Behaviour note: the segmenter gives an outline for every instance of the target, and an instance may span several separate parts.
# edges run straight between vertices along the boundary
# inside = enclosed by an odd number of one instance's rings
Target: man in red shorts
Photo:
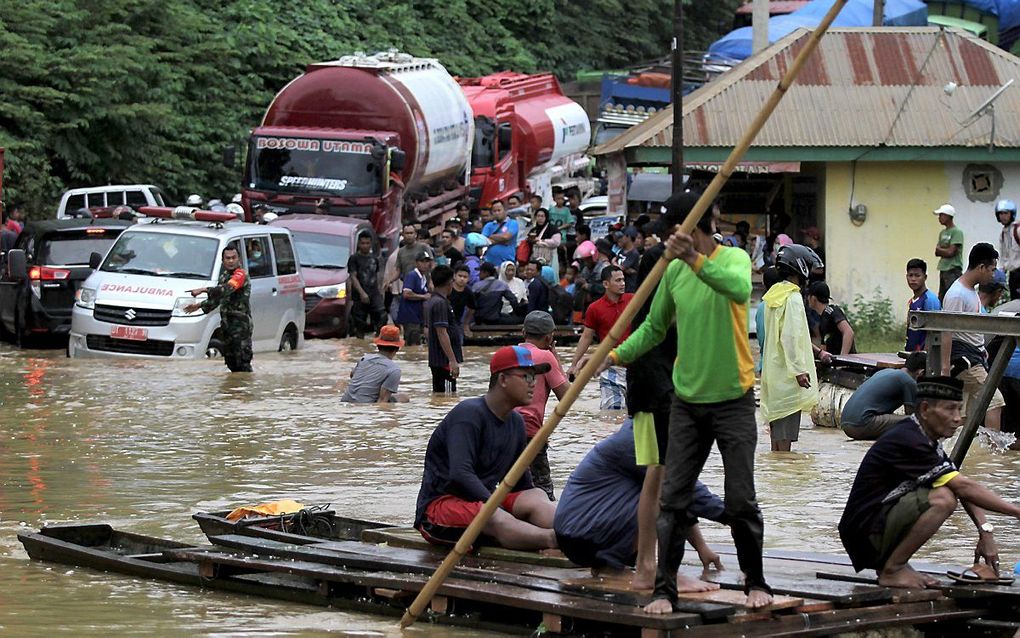
[[[422,483],[417,502],[414,526],[427,541],[438,544],[454,544],[471,522],[524,449],[527,443],[523,419],[513,408],[528,405],[533,395],[536,375],[549,372],[550,364],[534,362],[530,350],[521,346],[508,346],[498,349],[491,359],[489,391],[483,396],[463,401],[451,410],[432,434],[426,450]],[[505,548],[533,550],[557,547],[553,528],[555,506],[541,489],[533,487],[530,472],[526,472],[485,526],[482,534]]]

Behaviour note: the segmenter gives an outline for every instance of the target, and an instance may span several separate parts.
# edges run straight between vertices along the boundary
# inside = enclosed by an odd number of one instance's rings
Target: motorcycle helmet
[[[489,239],[480,233],[469,233],[465,238],[465,249],[469,255],[480,255],[480,249],[489,245],[490,243]]]
[[[1006,199],[1001,199],[996,204],[995,211],[996,219],[998,219],[998,214],[1001,212],[1008,212],[1011,216],[1011,222],[1016,221],[1017,209],[1016,203],[1012,200]]]
[[[197,194],[192,194],[187,197],[186,204],[188,206],[200,207],[202,205],[203,201],[201,196]]]
[[[813,269],[825,267],[823,262],[814,250],[806,246],[798,244],[789,244],[781,247],[776,255],[776,267],[784,278],[792,274],[797,276],[806,281]]]

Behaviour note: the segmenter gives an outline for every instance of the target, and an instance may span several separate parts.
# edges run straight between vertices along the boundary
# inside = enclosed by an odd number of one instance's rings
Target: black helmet
[[[806,246],[798,244],[789,244],[780,248],[776,258],[776,267],[783,276],[796,275],[806,280],[813,269],[825,267],[823,262],[814,250]]]

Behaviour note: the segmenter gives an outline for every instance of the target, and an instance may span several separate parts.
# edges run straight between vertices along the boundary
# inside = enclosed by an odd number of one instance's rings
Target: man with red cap
[[[462,401],[449,412],[430,437],[425,456],[422,482],[417,501],[414,525],[427,541],[438,544],[453,544],[458,540],[523,451],[527,443],[523,419],[513,408],[528,405],[532,400],[536,376],[550,371],[549,363],[536,363],[529,349],[521,346],[507,346],[496,351],[491,360],[489,390],[483,396]],[[532,550],[556,547],[555,534],[552,529],[555,506],[541,489],[533,487],[530,472],[526,472],[482,530],[483,537],[506,548]]]

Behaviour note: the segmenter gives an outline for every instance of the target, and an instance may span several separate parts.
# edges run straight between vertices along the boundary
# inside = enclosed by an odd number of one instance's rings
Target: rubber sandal
[[[961,571],[948,571],[946,576],[957,583],[968,584],[981,584],[1012,585],[1015,579],[1012,577],[995,577],[991,578],[983,577],[976,573],[972,567]]]

